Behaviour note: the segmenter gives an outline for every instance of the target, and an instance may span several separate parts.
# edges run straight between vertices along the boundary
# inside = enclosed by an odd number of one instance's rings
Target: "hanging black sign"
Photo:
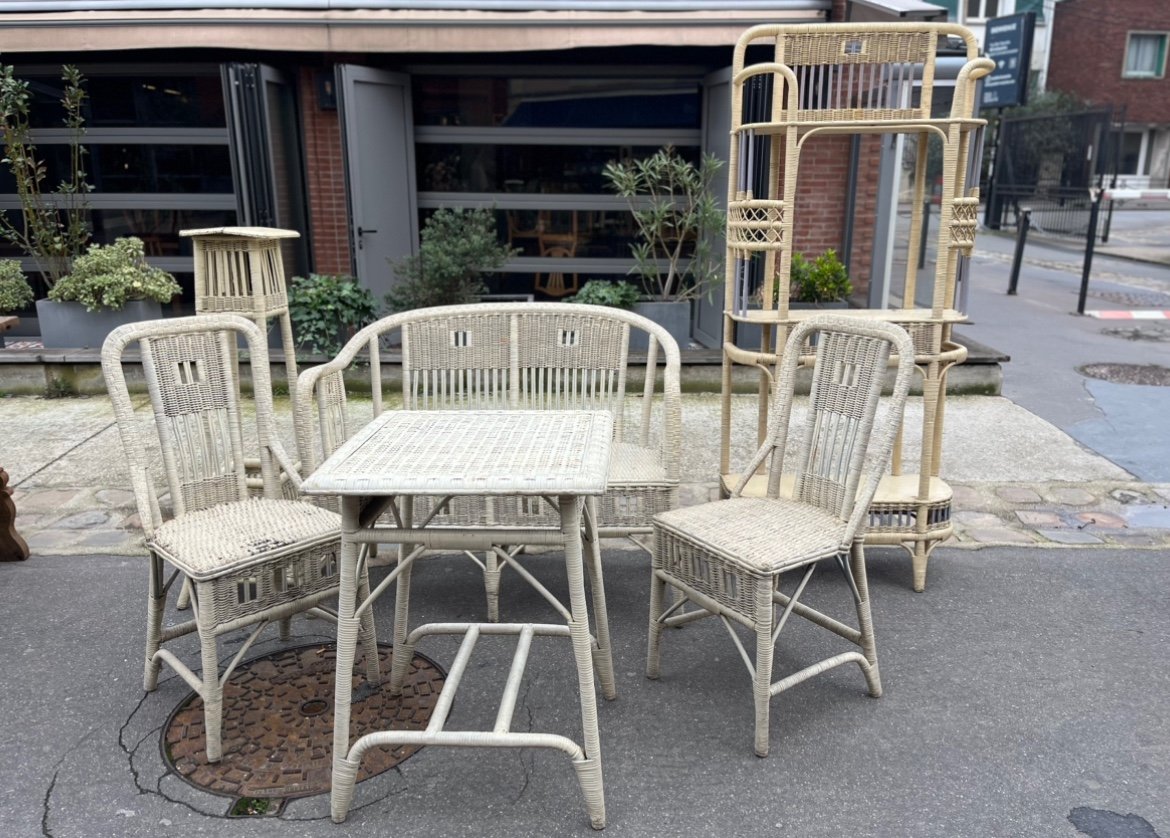
[[[996,69],[983,80],[981,107],[1000,108],[1026,104],[1035,17],[1035,12],[1025,12],[987,20],[984,43],[986,55],[996,61]]]

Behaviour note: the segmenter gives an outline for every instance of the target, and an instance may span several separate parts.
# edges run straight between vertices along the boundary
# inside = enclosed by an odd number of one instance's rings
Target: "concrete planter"
[[[161,305],[155,301],[131,301],[118,311],[104,310],[89,312],[78,302],[58,302],[46,299],[36,300],[36,306],[42,343],[45,348],[100,348],[106,337],[114,328],[128,323],[161,318]]]
[[[634,305],[634,312],[663,326],[679,344],[680,349],[686,349],[690,341],[691,319],[691,303],[687,300],[682,301],[640,301]],[[639,330],[631,334],[630,349],[636,351],[644,351],[648,349],[648,336]]]

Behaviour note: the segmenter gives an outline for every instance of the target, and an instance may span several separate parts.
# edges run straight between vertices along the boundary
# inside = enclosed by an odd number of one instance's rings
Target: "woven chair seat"
[[[718,557],[728,564],[750,573],[773,574],[833,556],[848,549],[847,522],[807,504],[784,499],[738,497],[722,501],[668,511],[655,517],[655,521],[672,537]]]
[[[259,498],[251,498],[196,511],[165,523],[156,530],[148,546],[197,582],[272,560],[283,552],[303,552],[314,544],[340,540],[340,518],[337,513],[300,501]]]
[[[611,462],[609,474],[609,484],[611,492],[615,486],[641,485],[670,486],[676,485],[678,481],[668,478],[665,466],[657,451],[630,442],[615,442],[612,446]]]

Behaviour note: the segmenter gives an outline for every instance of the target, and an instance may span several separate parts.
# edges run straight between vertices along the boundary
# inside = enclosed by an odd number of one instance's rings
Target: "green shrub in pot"
[[[146,263],[143,241],[136,237],[123,237],[108,245],[91,245],[85,253],[74,259],[69,273],[58,280],[49,293],[49,299],[58,302],[76,301],[92,312],[104,309],[119,310],[128,302],[139,300],[150,300],[162,303],[170,302],[173,297],[181,293],[181,289],[172,274]]]
[[[34,292],[24,273],[20,261],[12,259],[2,259],[0,263],[0,314],[11,313],[22,309],[34,301]]]
[[[843,301],[847,299],[854,289],[846,268],[833,249],[828,249],[811,262],[798,252],[793,252],[790,274],[790,302],[812,303],[817,304]]]
[[[359,285],[354,277],[328,274],[311,274],[307,277],[293,276],[289,290],[289,310],[298,346],[307,347],[314,353],[334,355],[351,334],[374,320],[378,307],[372,293]]]
[[[632,310],[642,295],[638,287],[624,280],[619,281],[601,280],[594,279],[586,282],[579,292],[568,300],[569,302],[607,306],[629,310]]]

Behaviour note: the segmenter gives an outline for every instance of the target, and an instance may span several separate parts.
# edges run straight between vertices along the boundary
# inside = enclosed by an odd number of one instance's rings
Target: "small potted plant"
[[[0,263],[0,320],[6,315],[12,314],[28,306],[34,299],[34,294],[31,286],[28,281],[18,260],[10,259],[2,259]],[[0,348],[5,345],[3,332],[0,328]]]
[[[724,227],[724,215],[712,196],[710,186],[723,162],[711,155],[704,155],[698,166],[681,157],[673,147],[666,146],[647,159],[607,163],[602,174],[611,188],[626,201],[637,227],[639,240],[630,247],[636,264],[629,272],[640,277],[646,294],[645,299],[634,307],[637,312],[663,325],[683,347],[689,342],[691,314],[690,301],[708,293],[721,275],[721,262],[711,246]]]
[[[47,347],[99,347],[112,329],[125,323],[161,318],[161,303],[168,302],[182,291],[173,275],[147,263],[142,240],[136,237],[124,237],[109,245],[92,245],[73,261],[70,272],[55,283],[47,299],[36,301],[43,345]]]
[[[354,277],[311,273],[308,277],[293,276],[289,290],[289,311],[298,347],[307,347],[312,353],[335,355],[344,343],[356,331],[374,320],[378,307],[372,293],[359,285]]]
[[[640,289],[634,285],[624,280],[615,281],[596,279],[591,279],[586,282],[578,293],[568,299],[568,302],[606,306],[629,310],[633,310],[642,296]]]
[[[828,249],[811,262],[798,252],[793,252],[790,274],[790,303],[793,307],[848,308],[847,300],[853,289],[847,270],[833,249]]]

